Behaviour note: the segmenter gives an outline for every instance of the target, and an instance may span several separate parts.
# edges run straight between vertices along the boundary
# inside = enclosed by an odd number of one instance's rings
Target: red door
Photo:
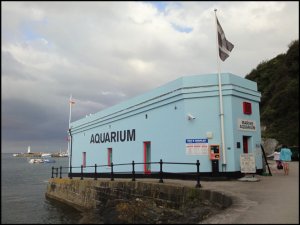
[[[248,137],[247,136],[243,136],[243,151],[244,153],[248,153]]]
[[[86,152],[82,152],[82,165],[85,169],[86,165]]]
[[[147,164],[151,162],[151,142],[144,142],[144,173],[146,174],[150,174],[151,172],[151,164]]]

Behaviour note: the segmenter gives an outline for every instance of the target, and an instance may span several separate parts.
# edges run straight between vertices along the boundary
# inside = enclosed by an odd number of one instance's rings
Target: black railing
[[[196,186],[197,188],[201,187],[200,180],[200,163],[198,159],[195,163],[191,163],[169,162],[164,162],[161,158],[159,162],[137,163],[133,161],[131,163],[113,164],[112,161],[110,165],[98,165],[96,164],[92,166],[83,166],[83,165],[75,167],[64,167],[60,166],[59,168],[52,167],[52,174],[51,178],[57,177],[62,178],[62,174],[67,174],[70,179],[74,177],[80,177],[81,181],[85,177],[93,177],[95,181],[100,177],[108,177],[113,182],[116,175],[121,173],[114,173],[114,167],[119,166],[132,165],[132,169],[131,173],[121,172],[124,177],[131,177],[132,181],[136,181],[137,174],[135,168],[136,165],[144,165],[159,164],[159,172],[152,171],[149,173],[156,176],[152,177],[159,177],[159,183],[163,183],[163,178],[167,176],[174,175],[171,177],[179,177],[175,175],[182,175],[182,173],[171,173],[163,172],[163,165],[167,164],[186,165],[192,165],[196,166],[196,173],[184,173],[185,175],[189,175],[189,177],[196,178]],[[101,173],[97,171],[97,167],[110,167],[111,170],[110,173]],[[82,169],[88,167],[94,167],[94,173],[84,173]],[[72,169],[80,167],[80,173],[72,173]],[[147,176],[148,177],[150,176],[142,172],[139,173]],[[69,172],[63,172],[63,169],[67,169]]]

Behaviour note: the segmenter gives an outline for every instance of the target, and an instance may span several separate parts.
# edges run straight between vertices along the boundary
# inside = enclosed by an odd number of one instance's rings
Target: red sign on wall
[[[252,107],[251,103],[247,102],[243,102],[243,113],[246,114],[252,114]]]

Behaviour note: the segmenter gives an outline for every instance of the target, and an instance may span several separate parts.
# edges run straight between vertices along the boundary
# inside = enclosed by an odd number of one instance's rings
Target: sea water
[[[48,181],[51,177],[52,166],[59,167],[68,167],[68,158],[56,158],[56,163],[45,163],[35,164],[28,163],[29,159],[21,157],[13,157],[13,154],[3,153],[1,156],[1,165],[2,169],[1,174],[1,223],[6,224],[102,224],[107,222],[112,223],[119,223],[118,216],[114,207],[109,207],[102,211],[98,210],[82,213],[72,207],[54,200],[48,199],[45,197]],[[166,211],[160,212],[156,215],[153,207],[148,207],[149,211],[146,210],[150,221],[156,221],[156,216],[163,221],[177,221],[178,219],[174,218],[174,211]],[[197,214],[192,217],[196,219],[201,216],[206,215],[213,211],[210,207],[205,205],[197,208],[199,209],[192,211]],[[144,223],[148,218],[138,218],[144,220],[133,222]],[[192,218],[180,218],[187,221]],[[159,206],[157,209],[162,210]],[[66,177],[65,173],[62,177]],[[139,208],[137,211],[143,210]]]
[[[48,163],[32,164],[28,162],[29,159],[21,157],[15,157],[10,153],[1,153],[1,223],[6,224],[28,224],[37,223],[58,224],[65,224],[80,223],[82,216],[80,212],[71,207],[53,200],[46,199],[45,195],[47,187],[48,181],[51,177],[51,167],[68,166],[68,157],[55,158],[56,162],[54,163]]]

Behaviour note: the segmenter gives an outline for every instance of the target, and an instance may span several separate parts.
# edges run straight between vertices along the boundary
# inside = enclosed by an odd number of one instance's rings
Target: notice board
[[[186,155],[208,155],[208,139],[186,139]]]
[[[240,155],[240,159],[241,173],[256,173],[256,172],[255,155],[253,153],[250,153],[246,154],[242,154]]]

